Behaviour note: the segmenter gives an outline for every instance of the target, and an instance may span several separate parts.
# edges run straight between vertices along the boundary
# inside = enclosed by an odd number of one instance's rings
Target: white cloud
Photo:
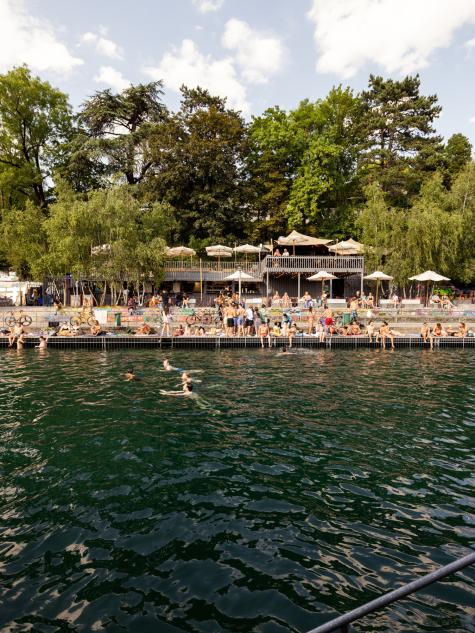
[[[193,0],[193,4],[197,9],[201,13],[213,12],[218,10],[224,5],[224,0]]]
[[[119,46],[113,41],[107,38],[95,34],[91,32],[87,32],[82,35],[81,40],[82,43],[93,45],[98,53],[110,58],[119,60],[123,59],[123,52],[120,46]]]
[[[470,48],[471,48],[475,47],[475,38],[472,38],[465,43],[465,47]]]
[[[72,55],[67,48],[57,37],[54,27],[46,20],[34,17],[27,11],[24,0],[0,0],[0,71],[6,71],[17,65],[26,64],[35,71],[54,71],[60,73],[68,73],[75,67],[82,64],[82,60]]]
[[[200,86],[207,89],[213,94],[227,98],[231,107],[241,110],[245,113],[249,113],[249,105],[246,95],[246,88],[238,79],[232,58],[215,59],[209,55],[201,54],[193,40],[184,39],[180,48],[164,54],[158,66],[144,68],[144,72],[155,80],[162,79],[166,87],[177,92],[182,84],[191,87]]]
[[[270,76],[281,69],[284,59],[284,47],[279,39],[251,28],[249,24],[243,21],[233,18],[226,23],[222,41],[224,47],[235,52],[237,62],[241,69],[243,78],[250,83],[267,83]]]
[[[123,77],[120,71],[110,66],[101,66],[98,74],[94,78],[94,82],[105,84],[111,87],[118,92],[120,92],[126,88],[130,87],[130,82]]]
[[[469,121],[471,123],[475,123],[475,116],[474,116],[470,118]]]
[[[432,53],[438,48],[449,46],[455,31],[464,24],[475,22],[475,0],[433,0],[429,2],[422,0],[313,0],[313,5],[308,14],[309,19],[315,23],[314,36],[319,53],[316,69],[320,72],[334,73],[342,77],[350,77],[367,64],[379,64],[386,72],[411,73],[429,65]]]

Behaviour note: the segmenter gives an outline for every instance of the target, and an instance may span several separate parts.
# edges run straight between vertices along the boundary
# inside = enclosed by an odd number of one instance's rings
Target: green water
[[[160,370],[165,353],[157,351],[2,351],[0,382],[0,631],[245,632],[273,633],[304,631],[468,551],[475,543],[475,357],[472,350],[426,351],[317,351],[283,356],[269,350],[177,351],[169,358],[178,366],[206,371],[195,375],[197,399],[161,396],[159,389],[175,389],[180,376]],[[460,632],[475,631],[475,569],[469,569],[367,620],[357,630],[402,632],[429,631]],[[120,373],[133,362],[141,382],[124,383]]]

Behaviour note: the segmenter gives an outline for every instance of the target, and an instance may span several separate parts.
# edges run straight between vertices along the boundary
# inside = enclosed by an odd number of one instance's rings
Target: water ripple
[[[475,400],[473,352],[467,350],[386,352],[372,349],[351,353],[340,350],[281,356],[270,350],[174,352],[174,365],[204,371],[195,387],[196,399],[160,396],[160,389],[176,389],[180,376],[162,371],[163,353],[155,351],[46,351],[4,352],[0,381],[0,629],[7,631],[107,631],[274,632],[304,631],[464,553],[475,544]],[[365,620],[364,631],[403,633],[416,631],[475,632],[475,570],[469,569]],[[132,361],[141,381],[124,383],[121,372]]]

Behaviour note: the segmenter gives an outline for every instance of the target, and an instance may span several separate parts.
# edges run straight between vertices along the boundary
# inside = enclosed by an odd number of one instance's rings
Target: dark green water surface
[[[306,630],[468,552],[475,543],[475,358],[473,350],[423,351],[305,351],[286,356],[269,350],[177,351],[169,356],[176,366],[206,370],[195,376],[195,399],[159,395],[159,389],[175,389],[180,376],[161,370],[164,351],[1,351],[0,390],[0,631],[23,631],[244,632],[275,633]],[[422,631],[475,632],[475,571],[473,567],[366,620],[355,628],[366,631],[417,632]],[[142,380],[126,384],[120,374],[132,363]]]

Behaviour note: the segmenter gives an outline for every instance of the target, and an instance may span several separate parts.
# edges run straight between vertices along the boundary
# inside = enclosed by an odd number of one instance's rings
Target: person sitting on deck
[[[370,309],[374,308],[374,299],[372,293],[370,292],[367,298],[367,308]]]
[[[366,333],[369,339],[369,341],[371,344],[374,333],[374,324],[372,320],[369,320],[366,326]]]
[[[421,327],[420,334],[422,339],[425,344],[428,340],[430,344],[430,348],[433,349],[433,336],[431,335],[431,331],[429,326],[427,322],[424,322],[422,326]]]
[[[304,308],[308,309],[309,308],[313,307],[313,301],[311,295],[310,295],[307,290],[303,295],[302,300],[304,304]]]
[[[174,330],[173,335],[174,337],[183,336],[185,332],[183,327],[181,324]]]
[[[433,329],[432,334],[435,337],[443,337],[447,336],[447,331],[444,330],[441,324],[442,323],[437,323]]]
[[[383,321],[383,322],[379,329],[379,338],[381,341],[381,345],[384,349],[386,342],[386,338],[389,338],[391,342],[391,349],[394,349],[394,335],[391,331],[389,325],[386,321]]]
[[[272,302],[272,304],[279,305],[280,307],[281,303],[281,298],[279,292],[276,290],[273,297]]]
[[[146,323],[144,323],[141,327],[137,329],[136,334],[137,335],[149,335],[153,333],[153,331],[150,325]]]
[[[24,329],[22,325],[20,324],[16,324],[10,330],[8,335],[8,339],[9,347],[13,347],[13,345],[18,338],[24,333]]]
[[[468,332],[468,328],[465,323],[461,322],[459,324],[458,332],[457,330],[454,334],[455,337],[459,337],[464,338],[467,336]]]
[[[350,334],[354,336],[359,335],[361,334],[361,330],[360,326],[357,321],[354,321],[350,324],[349,329]]]
[[[275,257],[281,257],[281,254],[279,248],[277,247],[274,252],[273,255]]]
[[[282,307],[286,309],[291,307],[291,300],[287,292],[286,291],[282,297]]]
[[[454,307],[454,305],[450,299],[449,297],[445,296],[442,297],[441,305],[443,309],[450,309]]]
[[[284,248],[284,250],[282,254],[283,257],[289,257],[290,255],[289,250],[288,252],[287,248]]]
[[[150,299],[148,303],[148,305],[150,308],[154,308],[158,306],[159,303],[158,298],[156,295],[153,295]]]
[[[281,323],[279,322],[275,322],[272,329],[272,335],[275,337],[280,337],[281,335]]]
[[[93,336],[98,336],[102,334],[102,332],[101,327],[99,323],[96,323],[92,325],[90,329],[90,335]]]

